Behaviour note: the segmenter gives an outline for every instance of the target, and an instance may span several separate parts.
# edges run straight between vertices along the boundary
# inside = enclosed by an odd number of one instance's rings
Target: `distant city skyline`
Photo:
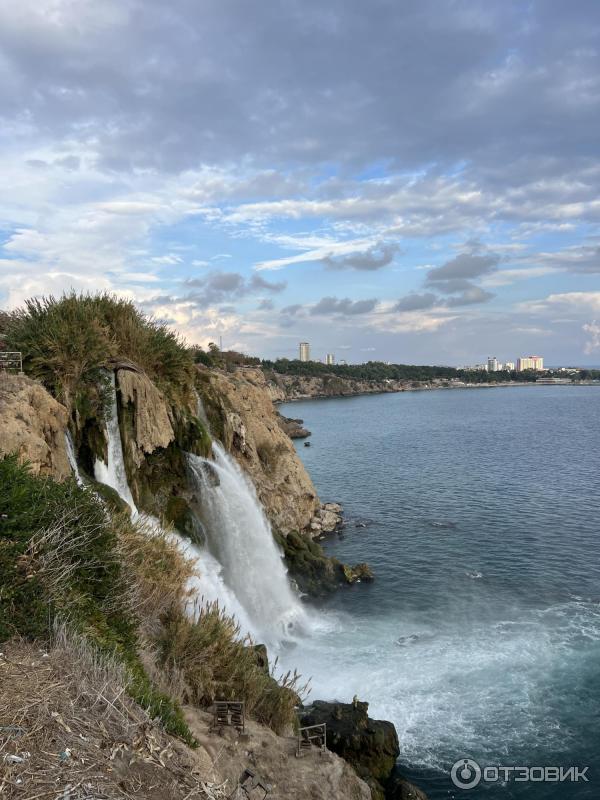
[[[309,337],[314,351],[350,361],[377,360],[458,365],[482,360],[486,353],[545,352],[549,363],[593,364],[600,362],[600,170],[598,163],[600,44],[600,3],[522,3],[515,0],[426,0],[372,5],[356,0],[275,4],[243,2],[196,4],[173,0],[168,11],[148,3],[141,23],[138,6],[128,0],[104,0],[96,4],[48,0],[23,0],[0,9],[3,82],[1,167],[5,190],[0,198],[0,308],[17,308],[29,297],[72,290],[116,292],[183,335],[188,342],[205,346],[222,335],[228,347],[263,357],[296,356],[298,340]]]

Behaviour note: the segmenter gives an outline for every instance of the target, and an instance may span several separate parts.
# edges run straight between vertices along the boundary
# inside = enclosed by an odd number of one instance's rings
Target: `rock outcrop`
[[[320,505],[314,485],[299,458],[289,437],[281,428],[263,372],[259,369],[243,368],[231,373],[214,370],[199,369],[198,387],[213,435],[220,439],[251,479],[268,516],[277,531],[285,535],[292,531],[301,531],[308,528]]]
[[[397,733],[392,722],[371,719],[368,715],[368,703],[356,700],[350,704],[320,701],[316,700],[301,713],[301,724],[306,726],[326,723],[327,739],[327,747],[350,763],[371,788],[373,800],[383,800],[386,786],[392,774],[400,751]]]
[[[150,454],[158,448],[165,448],[174,440],[175,436],[171,419],[169,406],[162,394],[155,385],[143,372],[139,372],[128,369],[119,369],[116,373],[116,379],[120,394],[122,408],[131,404],[133,415],[134,435],[129,439],[131,460],[136,467],[140,466],[146,454]]]
[[[8,374],[0,372],[0,456],[16,452],[20,460],[30,462],[32,473],[49,476],[60,482],[71,474],[66,448],[65,434],[67,429],[68,414],[66,408],[57,401],[38,383],[26,377]]]
[[[306,438],[312,435],[310,431],[303,427],[303,419],[289,418],[279,414],[278,419],[279,424],[283,431],[292,439],[299,438]]]

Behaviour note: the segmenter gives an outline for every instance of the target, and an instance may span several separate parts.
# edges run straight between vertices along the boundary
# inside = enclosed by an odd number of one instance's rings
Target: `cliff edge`
[[[308,528],[320,506],[316,490],[288,435],[282,430],[265,375],[261,369],[242,368],[232,373],[199,368],[198,388],[213,435],[220,439],[250,478],[274,528],[283,535]]]

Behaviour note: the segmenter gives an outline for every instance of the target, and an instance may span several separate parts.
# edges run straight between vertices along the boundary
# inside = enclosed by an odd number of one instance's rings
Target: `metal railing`
[[[319,724],[299,728],[297,742],[296,756],[301,757],[307,752],[311,751],[313,746],[318,747],[322,755],[325,751],[326,747],[326,722]]]

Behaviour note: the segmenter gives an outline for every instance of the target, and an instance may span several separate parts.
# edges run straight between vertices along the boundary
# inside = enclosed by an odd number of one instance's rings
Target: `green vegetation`
[[[128,692],[155,717],[159,717],[168,731],[192,743],[193,739],[177,703],[154,686],[143,667],[138,654],[138,622],[131,610],[131,593],[119,553],[119,541],[110,517],[93,491],[78,486],[72,479],[61,484],[31,475],[27,467],[19,464],[15,455],[0,460],[0,642],[17,634],[29,638],[48,639],[56,619],[61,619],[101,651],[115,658],[127,668]]]
[[[262,667],[252,642],[241,640],[238,624],[215,605],[198,608],[194,620],[185,615],[184,606],[190,599],[188,584],[193,568],[162,530],[134,523],[108,492],[106,507],[92,488],[79,487],[73,479],[62,483],[35,476],[12,455],[0,461],[0,642],[16,635],[34,639],[49,639],[57,619],[126,668],[128,693],[154,717],[160,718],[167,731],[193,744],[193,738],[182,716],[179,700],[207,705],[215,699],[243,698],[249,713],[278,732],[291,726],[299,699],[298,676],[292,672],[277,678]],[[183,501],[174,497],[166,510],[177,521],[194,516]]]
[[[295,718],[295,709],[307,687],[299,687],[299,676],[294,672],[275,678],[274,671],[265,670],[250,640],[243,642],[240,638],[240,629],[236,622],[214,603],[200,608],[195,622],[177,612],[167,619],[159,644],[159,657],[165,668],[181,673],[185,684],[185,699],[197,705],[209,705],[216,699],[245,700],[247,713],[281,734],[290,728]]]
[[[84,418],[97,414],[106,398],[102,391],[103,369],[119,361],[131,361],[145,372],[171,399],[175,399],[191,385],[193,380],[193,360],[190,352],[177,337],[163,325],[142,315],[131,302],[106,293],[92,295],[71,293],[57,298],[29,299],[24,307],[12,313],[3,322],[9,347],[23,352],[25,371],[42,382],[55,396]]]
[[[372,361],[363,364],[351,365],[327,365],[317,362],[304,362],[297,360],[280,359],[276,361],[262,361],[263,368],[282,374],[312,377],[321,377],[334,376],[351,380],[382,381],[388,380],[414,382],[428,382],[434,380],[450,380],[454,379],[474,383],[503,382],[511,380],[522,381],[534,380],[536,372],[515,372],[502,371],[490,373],[484,370],[466,370],[443,366],[394,364]]]

